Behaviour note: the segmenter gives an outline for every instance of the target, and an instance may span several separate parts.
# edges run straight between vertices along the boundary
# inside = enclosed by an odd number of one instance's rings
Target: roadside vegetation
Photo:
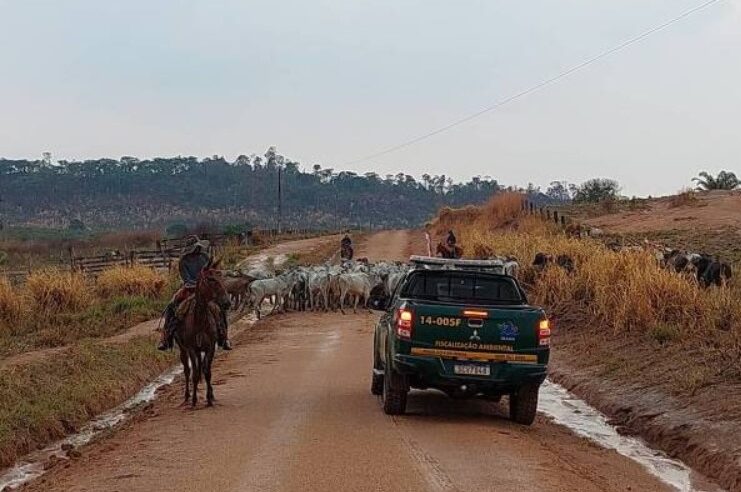
[[[737,278],[729,288],[702,289],[689,278],[661,269],[650,252],[612,252],[599,241],[569,238],[556,226],[536,218],[520,216],[520,195],[498,195],[483,207],[441,211],[436,225],[439,233],[454,227],[468,254],[490,253],[516,256],[523,266],[521,275],[533,302],[546,306],[562,329],[593,335],[591,356],[596,360],[614,359],[612,355],[601,352],[600,345],[610,347],[610,340],[632,340],[637,344],[651,347],[657,354],[670,352],[683,358],[675,371],[656,380],[678,393],[693,393],[708,385],[741,379],[741,289]],[[561,268],[550,268],[539,274],[530,265],[538,251],[554,255],[567,254],[574,260],[575,270],[571,275]],[[643,377],[651,376],[651,369]],[[692,374],[688,372],[693,363]]]
[[[0,369],[0,399],[4,402],[0,407],[0,467],[11,466],[18,457],[71,432],[97,414],[109,408],[113,402],[123,401],[138,390],[141,386],[173,363],[171,355],[156,352],[150,337],[138,337],[125,344],[98,344],[88,341],[75,345],[64,351],[11,369],[6,368]]]
[[[144,267],[118,267],[106,271],[95,281],[78,274],[53,269],[43,270],[31,274],[23,285],[13,287],[6,279],[0,279],[0,354],[6,356],[44,347],[55,347],[69,344],[85,338],[96,338],[114,335],[139,322],[159,316],[172,290],[172,278]]]

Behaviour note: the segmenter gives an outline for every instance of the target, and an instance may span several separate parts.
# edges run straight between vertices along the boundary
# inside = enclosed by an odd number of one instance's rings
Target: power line
[[[410,146],[451,129],[539,90],[560,80],[596,62],[639,42],[655,33],[663,30],[701,10],[721,1],[719,0],[709,0],[659,25],[621,43],[554,76],[493,104],[432,131],[375,153],[342,164],[349,165],[379,157]]]

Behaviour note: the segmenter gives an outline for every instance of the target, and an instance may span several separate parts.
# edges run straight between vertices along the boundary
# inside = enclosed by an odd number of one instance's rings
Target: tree
[[[566,181],[553,181],[546,190],[545,194],[551,199],[555,201],[562,202],[568,202],[571,200],[572,196],[569,185]]]
[[[603,201],[616,199],[620,190],[619,183],[615,180],[603,178],[596,178],[586,181],[577,187],[573,197],[574,203],[594,203]]]
[[[718,173],[717,177],[714,177],[707,172],[704,171],[699,173],[698,177],[693,178],[693,181],[697,183],[697,189],[702,191],[719,190],[733,190],[741,186],[741,182],[734,173],[723,170]]]

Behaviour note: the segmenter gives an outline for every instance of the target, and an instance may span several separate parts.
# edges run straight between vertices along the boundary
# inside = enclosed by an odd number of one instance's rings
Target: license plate
[[[453,369],[455,374],[461,375],[484,376],[490,376],[490,366],[486,365],[459,364],[455,364]]]

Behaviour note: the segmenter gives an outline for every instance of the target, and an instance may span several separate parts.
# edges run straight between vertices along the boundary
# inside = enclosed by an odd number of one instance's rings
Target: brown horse
[[[191,407],[195,407],[197,402],[197,386],[203,374],[207,385],[207,406],[212,406],[214,399],[213,389],[211,381],[211,368],[216,348],[218,324],[220,320],[217,306],[229,306],[229,298],[218,270],[219,261],[210,261],[200,273],[195,288],[194,299],[185,301],[190,303],[181,323],[175,333],[175,339],[180,350],[180,359],[183,365],[185,384],[184,404],[191,400]]]
[[[436,255],[449,259],[460,259],[463,255],[463,249],[459,246],[456,245],[451,247],[447,246],[443,242],[439,242],[436,249]]]

